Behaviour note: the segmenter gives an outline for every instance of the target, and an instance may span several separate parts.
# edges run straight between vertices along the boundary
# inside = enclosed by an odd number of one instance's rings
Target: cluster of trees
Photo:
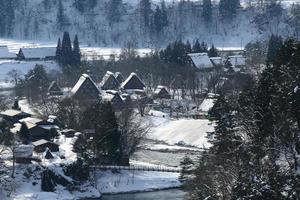
[[[215,48],[213,44],[209,50],[208,47],[207,43],[203,42],[200,43],[198,39],[192,44],[188,41],[185,43],[180,40],[169,44],[167,47],[159,52],[160,59],[168,63],[175,63],[184,66],[190,63],[190,60],[188,54],[191,53],[208,53],[209,58],[210,57],[214,57],[218,56],[218,52],[216,48]]]
[[[78,38],[76,34],[74,40],[73,44],[73,48],[72,45],[70,37],[69,32],[64,32],[62,43],[59,37],[58,42],[56,50],[56,60],[63,66],[69,65],[73,66],[77,66],[80,65],[81,61],[81,55]]]
[[[204,152],[198,163],[197,168],[194,172],[194,178],[187,182],[187,189],[191,189],[190,194],[190,199],[297,199],[299,195],[299,166],[300,142],[299,138],[300,128],[299,106],[300,98],[299,85],[300,43],[290,39],[283,42],[281,47],[277,50],[272,64],[268,64],[260,75],[258,80],[249,76],[242,89],[236,90],[227,90],[220,95],[209,115],[216,121],[216,129],[209,137],[213,146]]]
[[[30,71],[26,74],[25,74],[24,78],[19,77],[18,79],[19,79],[15,86],[17,96],[25,96],[27,97],[29,101],[35,101],[41,99],[42,99],[42,97],[46,95],[48,87],[49,87],[50,83],[49,75],[47,73],[43,65],[36,65],[33,69],[29,70]]]
[[[235,27],[239,27],[236,18],[242,9],[246,10],[245,15],[249,16],[249,25],[253,16],[260,30],[263,31],[280,32],[282,29],[277,25],[284,20],[298,35],[299,29],[298,23],[299,14],[299,10],[296,5],[289,9],[290,13],[286,15],[278,1],[263,0],[251,1],[249,4],[256,7],[262,7],[262,9],[253,9],[253,7],[241,8],[239,5],[239,0],[221,0],[218,5],[211,0],[185,1],[176,1],[173,3],[163,1],[159,2],[151,0],[140,0],[133,4],[130,4],[122,0],[106,0],[102,1],[92,0],[70,0],[66,1],[60,0],[54,0],[50,1],[46,0],[29,4],[24,1],[18,3],[14,0],[0,2],[2,12],[0,12],[2,16],[0,22],[3,28],[0,33],[4,36],[14,36],[35,39],[41,38],[46,39],[54,39],[65,30],[73,30],[77,32],[82,40],[90,44],[95,43],[103,45],[115,44],[121,45],[128,40],[135,40],[144,46],[152,46],[159,47],[177,39],[196,38],[204,37],[207,41],[211,34],[215,34],[225,36],[235,33]],[[70,13],[76,14],[78,19],[73,18]],[[55,15],[56,20],[49,20]],[[231,22],[235,26],[228,26]],[[36,17],[43,14],[42,18]],[[99,16],[107,16],[102,18]],[[35,8],[28,8],[32,6]],[[273,23],[266,23],[269,21]]]
[[[92,139],[81,136],[79,138],[74,146],[74,150],[80,154],[87,162],[101,164],[129,164],[124,162],[122,159],[130,157],[134,152],[147,132],[147,128],[135,119],[137,115],[133,110],[129,109],[122,110],[122,112],[116,117],[114,110],[109,102],[99,102],[93,105],[87,106],[83,106],[78,102],[69,98],[68,98],[58,103],[57,116],[63,122],[65,126],[81,131],[86,130],[95,130]]]
[[[7,37],[12,36],[12,35],[14,28],[15,10],[15,3],[17,3],[13,0],[1,0],[0,3],[0,26],[2,27],[0,30],[0,36],[3,37]]]

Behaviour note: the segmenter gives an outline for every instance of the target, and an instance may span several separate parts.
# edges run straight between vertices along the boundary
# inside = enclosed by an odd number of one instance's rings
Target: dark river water
[[[110,195],[104,195],[101,200],[182,200],[186,199],[184,198],[186,193],[181,190],[177,189],[169,189],[171,190],[166,190],[150,192],[146,192],[130,194],[126,194]]]

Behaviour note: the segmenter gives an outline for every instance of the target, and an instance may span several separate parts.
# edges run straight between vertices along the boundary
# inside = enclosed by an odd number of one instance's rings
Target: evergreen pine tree
[[[214,45],[212,45],[208,52],[208,56],[211,57],[218,57],[218,52],[217,48],[214,47]]]
[[[63,30],[64,27],[66,22],[66,17],[64,13],[64,9],[63,7],[62,0],[59,0],[58,3],[57,19],[56,20],[57,26],[59,31]]]
[[[60,38],[59,37],[56,49],[56,60],[60,63],[62,60],[62,46]]]
[[[61,61],[63,65],[68,65],[72,64],[73,55],[71,41],[70,36],[68,32],[64,32],[62,43],[62,52],[61,50],[62,57]]]
[[[145,28],[149,28],[150,26],[150,19],[152,11],[151,8],[151,1],[149,0],[141,0],[140,3],[140,14],[142,18],[142,22],[143,22]]]
[[[212,18],[212,5],[211,0],[203,0],[203,10],[202,15],[206,23],[210,23]]]
[[[108,2],[107,19],[111,27],[114,23],[115,23],[119,22],[121,18],[122,10],[122,0],[111,0]]]
[[[192,50],[194,53],[201,53],[202,51],[201,45],[198,39],[197,39],[194,44]]]
[[[23,122],[22,121],[21,126],[19,133],[19,136],[23,144],[28,144],[30,141],[30,136],[29,131],[27,125]]]
[[[268,44],[267,59],[267,63],[269,64],[273,64],[277,57],[278,52],[282,46],[282,44],[283,42],[281,37],[279,36],[274,35],[272,34]]]
[[[75,38],[73,44],[73,64],[78,65],[80,65],[81,61],[81,55],[80,50],[79,43],[77,35],[75,35]]]

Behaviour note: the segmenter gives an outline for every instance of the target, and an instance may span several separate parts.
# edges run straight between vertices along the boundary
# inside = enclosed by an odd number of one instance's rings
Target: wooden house
[[[18,55],[17,53],[17,58],[20,60],[55,60],[56,56],[56,47],[40,47],[36,48],[22,48],[20,49]]]
[[[124,77],[123,76],[120,72],[116,72],[115,75],[115,77],[120,84],[124,81]]]
[[[31,115],[31,114],[18,110],[10,109],[5,111],[4,111],[0,113],[0,114],[4,120],[5,120],[13,124],[18,122],[20,120],[24,118],[32,116]]]
[[[59,150],[59,145],[55,143],[42,139],[43,140],[39,140],[32,143],[35,152],[40,153],[44,152],[48,149],[47,148],[52,152],[58,152]]]
[[[100,84],[101,89],[104,90],[118,90],[118,89],[120,85],[119,81],[115,78],[115,76],[112,72],[108,71],[107,71]]]
[[[154,92],[154,98],[157,99],[170,99],[171,97],[171,96],[166,86],[163,86],[159,85]]]
[[[192,53],[187,55],[191,58],[194,65],[197,69],[201,70],[205,70],[212,69],[214,66],[207,53]]]
[[[123,109],[125,105],[124,101],[123,100],[117,91],[109,90],[107,91],[106,91],[102,98],[103,98],[104,101],[106,101],[110,102],[115,111],[118,111]]]
[[[56,125],[52,124],[46,120],[38,119],[39,118],[34,118],[28,117],[30,118],[24,118],[19,121],[25,123],[29,131],[30,136],[31,134],[32,141],[36,141],[42,139],[49,139],[54,136],[52,136],[51,129],[56,129],[58,128]]]
[[[131,73],[127,79],[122,83],[121,88],[125,90],[144,90],[146,86],[145,85],[142,81],[138,76],[136,73]]]
[[[85,74],[82,74],[82,75],[74,87],[72,88],[71,93],[71,97],[83,104],[92,104],[96,102],[101,100],[101,97],[100,92],[93,80],[91,79],[89,75]]]
[[[54,96],[58,96],[63,95],[63,93],[61,89],[56,82],[57,81],[53,81],[50,85],[48,89],[48,95]]]

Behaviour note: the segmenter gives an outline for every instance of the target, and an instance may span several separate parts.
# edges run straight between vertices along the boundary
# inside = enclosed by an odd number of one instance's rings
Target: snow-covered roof
[[[222,59],[221,57],[210,57],[210,60],[216,65],[222,65],[223,64]]]
[[[107,71],[102,80],[100,84],[101,88],[104,90],[118,89],[120,83],[119,82],[116,78],[114,73],[113,73],[109,71]]]
[[[4,45],[5,46],[0,46],[0,58],[6,58],[4,59],[12,58],[16,58],[16,54],[15,53],[9,52],[9,51],[8,47]]]
[[[13,117],[19,115],[23,115],[30,116],[30,114],[24,112],[19,110],[9,109],[5,111],[3,111],[0,113],[1,115]]]
[[[228,59],[232,65],[233,67],[238,66],[244,66],[246,63],[246,58],[242,55],[236,55],[232,56],[229,56]]]
[[[213,64],[209,57],[207,53],[192,53],[187,55],[190,56],[194,64],[198,69],[202,69],[211,68],[213,67]]]
[[[46,139],[42,139],[35,142],[32,142],[33,147],[34,146],[38,146],[49,143],[59,146],[59,145],[50,141],[44,140]]]
[[[49,57],[55,57],[56,55],[56,47],[40,47],[38,48],[22,48],[20,49],[22,52],[26,60],[27,59],[43,59]]]
[[[71,92],[71,94],[75,95],[76,93],[81,87],[84,83],[86,81],[90,81],[97,89],[98,91],[98,89],[95,83],[90,77],[88,74],[82,74],[78,81],[72,89]]]
[[[131,89],[136,90],[134,89],[143,90],[145,88],[145,84],[142,81],[138,76],[136,73],[131,73],[125,81],[121,84],[121,88],[126,89]]]
[[[154,93],[157,94],[162,90],[166,90],[168,93],[168,88],[166,86],[158,85],[155,90]]]
[[[41,119],[30,117],[26,117],[28,118],[24,118],[18,121],[22,122],[34,124],[37,124],[44,121]]]

